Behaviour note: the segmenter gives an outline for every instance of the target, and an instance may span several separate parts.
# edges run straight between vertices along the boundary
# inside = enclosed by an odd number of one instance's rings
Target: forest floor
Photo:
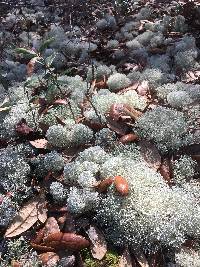
[[[200,80],[200,1],[92,0],[50,0],[0,1],[0,267],[37,267],[41,266],[56,267],[200,267]]]

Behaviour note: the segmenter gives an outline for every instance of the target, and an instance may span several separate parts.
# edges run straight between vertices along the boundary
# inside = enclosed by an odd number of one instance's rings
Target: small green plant
[[[88,249],[84,249],[82,252],[82,255],[86,265],[86,267],[116,267],[119,260],[119,258],[118,254],[114,251],[108,251],[102,260],[98,260],[93,258],[92,255]]]

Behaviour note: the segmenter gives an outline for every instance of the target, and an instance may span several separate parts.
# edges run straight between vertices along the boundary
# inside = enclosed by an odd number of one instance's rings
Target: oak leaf
[[[132,262],[131,256],[129,250],[126,248],[123,253],[119,260],[119,262],[117,267],[133,267]]]
[[[46,220],[45,201],[45,200],[44,196],[36,196],[30,200],[22,207],[17,216],[15,216],[11,224],[8,228],[5,234],[5,237],[10,238],[10,237],[14,237],[19,235],[27,230],[39,220],[43,222]]]
[[[147,163],[147,165],[151,168],[158,170],[161,164],[161,157],[158,150],[157,149],[154,145],[147,141],[143,140],[144,141],[139,141],[140,151],[144,159]]]
[[[96,259],[101,260],[105,255],[107,251],[107,244],[103,234],[102,233],[96,226],[90,226],[88,230],[86,231],[88,235],[91,242],[91,250],[92,256]]]
[[[45,139],[36,139],[38,140],[30,141],[30,144],[34,147],[40,149],[38,148],[45,149],[47,146],[48,141]]]

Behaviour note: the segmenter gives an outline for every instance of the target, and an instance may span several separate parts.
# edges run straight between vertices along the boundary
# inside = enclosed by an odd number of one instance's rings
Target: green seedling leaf
[[[17,54],[21,54],[26,57],[31,58],[33,58],[37,56],[37,53],[31,50],[30,50],[23,48],[16,48],[15,51]]]
[[[39,50],[40,53],[44,52],[45,49],[56,40],[55,39],[53,36],[52,38],[50,38],[43,42],[40,47]]]
[[[51,55],[45,59],[46,65],[48,68],[51,67],[52,64],[57,54],[58,53],[55,53]]]

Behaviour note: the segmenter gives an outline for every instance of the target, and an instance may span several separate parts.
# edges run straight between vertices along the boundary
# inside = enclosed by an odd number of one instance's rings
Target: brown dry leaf
[[[170,166],[170,162],[169,159],[165,158],[164,160],[163,158],[160,168],[160,173],[163,177],[165,181],[166,181],[168,185],[171,185],[172,181]]]
[[[28,76],[31,76],[33,74],[35,67],[35,65],[38,59],[38,57],[35,57],[31,59],[27,65],[27,72]]]
[[[147,163],[149,167],[154,169],[157,170],[158,170],[161,164],[161,157],[158,150],[157,149],[154,145],[147,141],[141,140],[143,141],[139,141],[140,150],[142,155],[144,159]]]
[[[52,252],[45,252],[47,253],[43,253],[39,255],[39,258],[44,266],[49,267],[56,266],[60,258],[59,257],[56,253]]]
[[[105,255],[107,251],[107,244],[105,239],[101,231],[95,226],[90,226],[88,230],[86,231],[88,235],[91,242],[91,250],[92,256],[96,259],[101,260]]]
[[[156,54],[162,54],[166,53],[166,47],[160,48],[156,48],[158,47],[154,48],[150,48],[148,51],[149,53]]]
[[[68,104],[66,100],[64,99],[58,99],[54,101],[53,104],[54,105],[67,105]]]
[[[22,267],[22,264],[18,261],[12,260],[11,263],[11,267]]]
[[[119,260],[118,266],[116,267],[133,267],[132,262],[131,256],[129,251],[128,248],[126,248],[123,253]]]
[[[145,80],[144,81],[143,80],[139,86],[138,85],[137,91],[139,95],[144,96],[148,94],[149,90],[149,82]]]
[[[29,229],[33,224],[38,221],[39,217],[41,220],[41,217],[43,222],[45,217],[44,210],[41,208],[45,206],[45,200],[44,196],[40,195],[42,196],[37,196],[33,198],[24,205],[21,209],[18,214],[13,220],[13,221],[6,231],[5,236],[6,237],[8,238],[17,236]]]
[[[46,149],[48,142],[46,139],[36,139],[38,140],[30,141],[30,144],[36,148]]]
[[[119,103],[115,103],[110,106],[109,115],[114,121],[117,121],[124,116],[128,116],[135,120],[139,118],[142,114],[143,113],[135,109],[126,104]]]
[[[38,219],[41,223],[45,223],[47,219],[47,211],[48,211],[46,207],[46,204],[45,199],[44,197],[42,201],[42,197],[40,202],[39,202],[37,207],[38,211]]]
[[[196,162],[200,162],[200,155],[191,155],[192,159],[198,161]]]
[[[33,132],[34,132],[34,130],[28,126],[26,121],[24,118],[22,119],[17,123],[15,127],[15,132],[16,130],[17,134],[22,135],[27,135]]]
[[[150,254],[149,261],[149,266],[152,267],[161,267],[166,265],[164,261],[164,257],[162,251],[159,251],[155,253],[151,255]]]
[[[141,267],[150,267],[145,255],[144,255],[142,251],[138,250],[134,250],[133,253],[134,251],[134,255],[137,261]]]
[[[107,123],[107,127],[118,134],[122,136],[123,136],[129,132],[130,128],[125,122],[121,121],[115,121],[109,116],[106,117]]]
[[[49,217],[46,221],[44,228],[44,235],[43,239],[45,240],[45,238],[46,238],[51,234],[55,232],[60,232],[60,229],[58,224],[55,218],[53,217]]]
[[[127,134],[123,136],[119,139],[119,143],[120,142],[123,144],[127,144],[131,142],[134,142],[138,140],[138,136],[137,135],[133,133],[128,133],[130,134]]]
[[[132,85],[121,90],[116,94],[122,95],[126,92],[127,92],[131,90],[136,90],[139,85],[139,82],[135,81],[136,82],[132,83]]]

